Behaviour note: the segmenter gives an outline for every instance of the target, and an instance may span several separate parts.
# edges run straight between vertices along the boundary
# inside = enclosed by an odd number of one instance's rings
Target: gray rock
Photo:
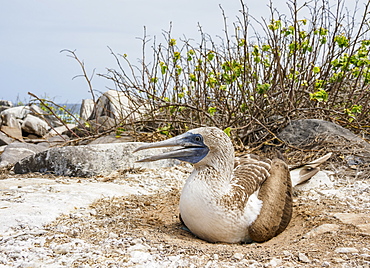
[[[13,107],[13,103],[10,101],[4,100],[0,100],[0,106],[11,107]]]
[[[160,153],[167,149],[155,149],[148,151],[140,151],[134,154],[131,152],[143,143],[131,142],[127,143],[104,144],[73,146],[69,146],[58,148],[53,148],[25,158],[15,164],[14,169],[14,173],[21,174],[32,172],[53,173],[57,175],[82,177],[103,176],[108,175],[119,169],[127,169],[143,167],[144,168],[153,168],[173,166],[177,161],[171,160],[143,163],[135,163],[137,160],[147,156]]]
[[[116,136],[113,132],[113,134],[103,136],[96,139],[89,143],[89,145],[96,144],[101,144],[118,143],[129,142],[133,142],[134,138],[131,136],[127,134],[122,135],[120,136]]]
[[[303,253],[299,253],[298,256],[299,260],[304,263],[310,263],[310,259]]]
[[[285,128],[279,133],[278,137],[286,142],[296,146],[306,145],[316,143],[318,138],[332,137],[333,138],[337,137],[341,137],[350,142],[360,144],[370,149],[370,145],[350,131],[338,125],[331,122],[315,119],[305,119],[301,120],[294,120]]]
[[[22,135],[21,124],[22,120],[21,119],[17,119],[15,115],[12,113],[3,113],[5,114],[1,114],[1,131],[8,136],[14,139],[22,140]]]
[[[0,106],[0,113],[5,110],[9,109],[9,107],[5,106]],[[1,120],[0,118],[0,122],[1,124]]]
[[[81,104],[80,111],[80,117],[82,121],[85,121],[89,119],[92,114],[92,113],[94,109],[94,101],[91,99],[83,99]]]
[[[115,119],[108,116],[100,116],[100,117],[88,121],[89,126],[89,130],[90,129],[95,132],[103,132],[114,128],[119,122]]]
[[[74,124],[67,124],[62,126],[56,127],[50,130],[44,137],[46,139],[50,138],[54,136],[61,135],[65,132],[69,130],[67,129],[72,129],[76,127],[76,125]]]
[[[33,115],[47,122],[48,124],[49,125],[53,127],[58,127],[63,125],[63,123],[53,115],[48,112],[50,111],[45,111],[38,106],[36,105],[31,105],[29,108]]]
[[[358,164],[359,165],[365,164],[364,163],[363,159],[362,159],[359,157],[353,155],[349,155],[345,157],[345,161],[348,163],[346,163],[349,167],[353,168],[357,168]]]
[[[16,106],[18,107],[13,107],[5,110],[0,113],[2,117],[5,115],[9,114],[13,114],[17,119],[22,119],[26,117],[26,115],[30,113],[31,112],[29,108],[29,106]]]
[[[40,142],[36,144],[39,146],[43,146],[48,148],[57,146],[61,146],[63,145],[71,139],[66,135],[58,135],[47,139],[48,140],[43,140]]]
[[[0,146],[5,145],[7,145],[15,141],[15,139],[11,138],[7,135],[1,131],[0,132]]]
[[[33,134],[34,134],[41,137],[45,135],[47,132],[49,127],[47,123],[43,120],[37,117],[30,114],[28,114],[25,118],[22,124],[22,130],[28,133]]]
[[[4,151],[0,156],[0,167],[2,167],[6,166],[10,164],[14,164],[22,159],[26,157],[42,151],[45,150],[45,147],[32,144],[16,142],[14,142],[5,147]]]
[[[297,120],[291,121],[291,123],[278,134],[279,138],[287,143],[297,147],[311,149],[322,150],[324,147],[326,151],[337,151],[340,147],[340,155],[345,157],[345,163],[354,169],[358,165],[366,163],[370,163],[370,144],[350,131],[334,123],[316,119],[304,119],[302,120]],[[357,155],[354,158],[350,157],[352,155]],[[348,161],[353,159],[356,161]]]
[[[12,113],[5,113],[1,115],[2,123],[2,125],[5,125],[9,127],[18,128],[20,129],[21,128],[21,124],[19,119],[17,119],[15,115]]]
[[[233,255],[233,259],[234,258],[238,260],[242,260],[244,258],[244,254],[239,252],[237,252]]]
[[[92,113],[89,119],[93,119],[98,118],[101,116],[107,116],[115,119],[120,121],[133,120],[136,118],[140,117],[140,111],[144,111],[144,106],[140,105],[138,108],[138,104],[133,103],[131,99],[127,98],[127,96],[122,92],[114,90],[109,90],[100,96]]]

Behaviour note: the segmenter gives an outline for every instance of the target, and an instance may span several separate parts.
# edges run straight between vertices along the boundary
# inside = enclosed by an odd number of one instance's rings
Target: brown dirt
[[[353,226],[342,224],[330,215],[337,212],[344,212],[343,204],[330,199],[322,199],[320,203],[313,201],[304,201],[296,198],[293,217],[287,229],[280,235],[264,243],[238,244],[208,243],[199,239],[184,229],[179,220],[178,212],[179,191],[175,189],[169,192],[145,196],[137,196],[119,197],[111,199],[101,199],[90,206],[97,212],[92,215],[77,218],[72,215],[61,216],[58,220],[49,226],[49,237],[53,236],[53,243],[67,243],[76,238],[81,239],[91,244],[99,244],[108,239],[112,233],[116,234],[120,237],[130,238],[130,241],[137,239],[150,246],[150,252],[166,256],[181,254],[200,257],[212,260],[217,256],[218,262],[237,263],[241,260],[235,258],[234,253],[243,254],[243,259],[252,260],[268,266],[269,262],[274,258],[281,259],[283,264],[289,266],[320,267],[327,262],[336,267],[346,264],[350,267],[366,267],[370,259],[360,250],[370,245],[370,237],[362,234]],[[334,223],[340,225],[340,230],[304,239],[305,234],[314,228],[325,223]],[[129,244],[110,245],[110,249],[106,254],[112,254],[121,260],[127,256],[115,252],[123,251],[133,243]],[[357,254],[340,254],[334,252],[337,247],[355,247],[361,251]],[[74,226],[66,232],[58,232],[58,226]],[[299,259],[299,253],[305,254],[311,262],[306,263]],[[76,267],[82,263],[76,262]]]

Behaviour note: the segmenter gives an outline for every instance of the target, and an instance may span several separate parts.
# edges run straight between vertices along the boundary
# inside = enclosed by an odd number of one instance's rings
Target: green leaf
[[[271,46],[269,45],[264,44],[263,46],[262,44],[262,51],[264,51],[265,52],[270,50],[271,48]]]
[[[182,72],[182,68],[178,65],[176,65],[176,71],[177,75],[180,75]]]
[[[224,131],[226,134],[226,135],[230,137],[231,135],[231,127],[228,127],[224,129]]]
[[[222,85],[218,88],[221,90],[226,91],[227,89],[227,85]]]
[[[173,59],[174,63],[175,62],[179,60],[181,56],[180,52],[176,52],[178,51],[174,52]]]
[[[209,52],[207,56],[208,60],[211,61],[214,59],[215,55],[214,53],[210,52]]]
[[[197,80],[196,76],[193,74],[189,74],[189,77],[191,81],[196,82]]]
[[[160,62],[161,72],[163,74],[165,74],[168,68],[165,64],[164,62]]]
[[[320,67],[316,66],[313,68],[313,73],[315,73],[315,74],[320,72]]]
[[[274,31],[280,28],[281,26],[281,21],[279,20],[273,20],[272,19],[271,24],[268,25],[268,27],[269,29]]]
[[[216,113],[217,109],[216,107],[209,107],[208,109],[208,113],[212,116]]]
[[[340,48],[349,47],[349,39],[345,36],[343,35],[345,34],[342,34],[334,37],[334,41],[337,43]]]
[[[243,47],[241,46],[245,46],[246,42],[245,39],[240,39],[238,45],[238,46]]]
[[[313,93],[310,93],[310,99],[313,100],[320,102],[326,102],[328,99],[328,93],[323,89],[320,90]]]
[[[256,89],[259,94],[261,94],[261,95],[266,93],[271,87],[272,86],[268,83],[264,83],[266,84],[257,84],[257,85]]]
[[[175,46],[176,44],[176,39],[170,39],[169,42],[170,47],[171,46]]]

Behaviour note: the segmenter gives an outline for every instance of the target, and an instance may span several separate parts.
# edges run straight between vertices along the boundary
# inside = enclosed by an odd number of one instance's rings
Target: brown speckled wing
[[[232,182],[231,184],[232,188],[229,193],[231,194],[224,195],[219,204],[227,207],[243,211],[250,196],[257,190],[258,190],[263,183],[270,175],[269,171],[271,164],[271,160],[265,158],[261,158],[255,155],[246,155],[236,160],[235,167]]]
[[[285,162],[279,159],[273,159],[271,164],[270,175],[262,185],[259,193],[258,198],[263,201],[263,205],[260,214],[249,228],[250,238],[257,242],[263,242],[269,240],[283,231],[289,224],[292,214],[292,186],[288,167]]]

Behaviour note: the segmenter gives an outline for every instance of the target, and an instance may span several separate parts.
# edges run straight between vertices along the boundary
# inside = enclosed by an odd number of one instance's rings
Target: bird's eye
[[[196,136],[195,139],[195,141],[199,142],[203,140],[202,139],[201,136]]]

